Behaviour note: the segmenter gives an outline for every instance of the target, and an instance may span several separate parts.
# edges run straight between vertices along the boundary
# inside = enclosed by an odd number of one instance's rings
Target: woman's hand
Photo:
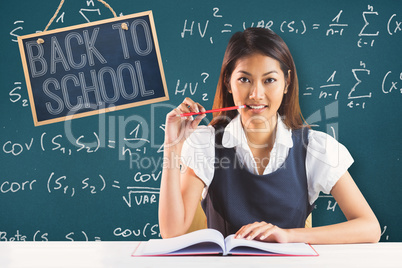
[[[284,243],[289,242],[289,234],[287,230],[278,227],[269,223],[263,222],[257,222],[243,226],[235,235],[235,238],[244,238],[249,240],[253,240],[253,239],[261,241],[269,242],[273,242]]]
[[[186,138],[191,134],[191,130],[195,129],[199,124],[201,120],[205,117],[205,114],[199,115],[194,118],[193,116],[187,117],[181,117],[180,114],[184,113],[205,111],[204,107],[189,98],[185,98],[181,104],[176,108],[169,112],[166,117],[165,132],[165,148],[172,146],[178,146],[181,148]]]

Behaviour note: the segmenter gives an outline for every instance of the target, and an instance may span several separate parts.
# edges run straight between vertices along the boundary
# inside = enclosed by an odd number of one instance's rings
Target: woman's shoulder
[[[335,133],[334,131],[333,136],[327,133],[317,130],[309,129],[308,132],[308,137],[309,147],[315,148],[317,149],[321,148],[322,149],[330,149],[333,147],[343,146],[336,138]]]
[[[182,163],[186,166],[192,169],[199,178],[208,186],[211,182],[213,177],[214,171],[215,142],[215,129],[211,126],[206,126],[202,125],[197,127],[185,141],[182,149],[181,156]]]
[[[192,133],[187,137],[186,142],[188,144],[203,145],[207,145],[211,143],[211,139],[214,143],[215,129],[213,126],[207,125],[209,126],[203,125],[201,125],[192,131]]]
[[[307,149],[306,162],[306,171],[308,182],[310,204],[312,203],[318,198],[319,192],[329,194],[332,188],[338,180],[348,169],[352,165],[354,161],[351,155],[344,145],[337,141],[336,138],[324,132],[309,129],[309,141]]]
[[[192,157],[196,154],[202,153],[207,156],[211,156],[214,154],[215,142],[215,129],[211,126],[207,126],[203,125],[197,127],[186,139],[183,146],[182,151],[182,156]]]

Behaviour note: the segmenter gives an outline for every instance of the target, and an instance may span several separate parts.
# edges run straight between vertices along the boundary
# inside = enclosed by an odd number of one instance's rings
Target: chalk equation
[[[19,104],[23,107],[29,107],[28,99],[25,96],[25,92],[22,92],[22,82],[14,82],[13,85],[13,87],[9,94],[9,100],[13,103]]]
[[[94,4],[100,4],[98,1],[88,0],[85,7],[79,9],[74,11],[73,13],[78,14],[83,19],[82,22],[87,22],[87,23],[98,20],[100,19],[103,11],[100,7],[96,8]],[[15,20],[12,26],[10,26],[10,30],[9,34],[12,42],[18,43],[18,37],[28,33],[23,33],[25,20]],[[59,23],[64,25],[64,21],[66,12],[63,11],[54,21],[57,25]],[[35,30],[36,33],[43,32],[40,30]],[[107,9],[102,5],[100,6],[104,9]],[[123,13],[120,13],[119,16],[123,16]],[[107,12],[111,12],[108,9]]]
[[[143,186],[141,185],[151,182],[159,183],[161,176],[161,170],[156,173],[144,173],[139,171],[134,174],[132,180],[125,179],[126,184],[132,183],[134,184],[124,186],[115,178],[106,178],[101,174],[96,174],[92,176],[81,176],[76,174],[73,176],[68,176],[60,172],[51,172],[47,178],[27,179],[1,180],[0,189],[0,195],[21,193],[30,194],[31,192],[43,190],[45,188],[48,193],[60,195],[70,198],[74,198],[75,196],[84,194],[91,195],[96,195],[101,193],[106,190],[119,191],[123,202],[121,204],[128,207],[150,205],[156,206],[158,202],[160,189],[156,187]]]
[[[114,130],[116,126],[114,116],[109,116],[108,120],[109,124],[108,127],[101,116],[98,130],[91,133],[77,135],[73,133],[73,128],[70,124],[66,124],[63,134],[43,132],[38,136],[34,137],[28,137],[21,141],[17,141],[10,139],[3,141],[0,140],[1,148],[0,153],[17,157],[22,155],[31,151],[54,152],[58,152],[66,156],[72,156],[78,153],[89,154],[93,154],[103,150],[113,150],[117,148],[118,160],[125,160],[125,156],[128,155],[130,162],[130,168],[137,167],[150,167],[151,164],[158,166],[161,164],[160,160],[144,158],[140,157],[148,154],[152,154],[152,150],[149,153],[147,149],[157,149],[157,153],[163,153],[162,146],[155,141],[151,142],[150,134],[154,138],[155,132],[149,133],[148,125],[144,128],[142,123],[145,118],[135,117],[127,118],[119,117],[118,132],[118,138],[115,133],[106,133],[107,127]],[[164,130],[161,125],[160,129]]]
[[[142,226],[132,226],[129,228],[116,227],[107,234],[117,238],[122,238],[132,240],[135,238],[145,239],[146,240],[152,238],[160,238],[159,225],[154,223],[146,223]],[[44,230],[39,229],[34,232],[29,234],[25,233],[18,229],[12,232],[7,232],[0,229],[0,242],[23,242],[28,241],[41,242],[54,241],[55,234],[51,232]],[[90,232],[83,230],[76,230],[72,231],[70,230],[63,234],[62,235],[63,239],[58,239],[58,241],[102,241],[102,237],[97,235],[89,235]]]
[[[184,96],[185,94],[187,95],[194,96],[197,92],[197,88],[199,93],[201,90],[200,99],[205,102],[209,101],[208,90],[207,92],[207,87],[204,87],[208,78],[210,77],[209,73],[205,72],[204,72],[200,74],[200,77],[198,81],[194,81],[190,82],[186,81],[182,81],[181,79],[177,79],[177,81],[175,91],[175,95],[179,95]],[[200,87],[199,89],[199,85],[201,85]],[[198,93],[197,96],[199,95]]]
[[[351,109],[365,109],[367,104],[366,103],[370,101],[374,95],[391,93],[396,94],[402,94],[402,86],[398,85],[398,81],[402,85],[402,72],[387,71],[383,74],[381,74],[384,80],[380,81],[377,79],[371,79],[371,71],[362,60],[359,65],[351,69],[349,74],[350,78],[346,81],[353,81],[347,85],[343,85],[338,78],[339,72],[336,70],[331,71],[329,76],[323,80],[322,84],[318,86],[307,85],[304,87],[300,88],[300,94],[307,98],[312,97],[321,100],[326,100],[335,101],[341,98],[346,99],[347,103],[346,106]]]
[[[388,71],[384,76],[383,80],[382,81],[382,92],[385,94],[396,92],[396,94],[402,94],[402,85],[401,87],[402,81],[402,72],[398,72]],[[398,84],[399,81],[399,86]]]
[[[215,6],[211,11],[212,18],[206,19],[202,21],[198,21],[189,19],[184,20],[182,29],[180,33],[181,38],[198,37],[202,39],[209,39],[210,44],[214,44],[214,37],[218,34],[223,34],[230,33],[251,27],[258,27],[270,29],[280,33],[289,33],[302,36],[310,32],[318,32],[328,37],[335,36],[342,37],[349,29],[351,25],[344,21],[349,21],[349,17],[345,20],[345,16],[356,16],[356,14],[352,14],[347,11],[341,9],[335,14],[329,14],[327,23],[317,22],[310,23],[306,22],[312,18],[293,20],[258,19],[255,21],[248,21],[236,22],[236,24],[227,22],[221,23],[224,18],[224,9]],[[373,47],[376,41],[382,33],[383,29],[386,29],[385,34],[392,36],[402,33],[402,19],[399,14],[395,13],[388,18],[386,25],[382,25],[378,22],[381,15],[372,5],[368,5],[367,10],[362,10],[360,19],[353,19],[353,25],[361,28],[356,34],[357,37],[356,46],[360,48],[365,47]],[[212,30],[211,23],[219,23],[222,27],[216,26],[222,30],[217,31]]]

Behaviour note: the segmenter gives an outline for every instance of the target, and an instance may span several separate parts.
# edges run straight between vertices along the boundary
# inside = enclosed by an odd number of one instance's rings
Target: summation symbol
[[[360,95],[355,93],[357,93],[363,91],[364,91],[364,87],[363,90],[361,86],[362,80],[360,80],[360,78],[364,73],[368,75],[370,75],[370,70],[366,69],[366,64],[362,62],[360,62],[360,66],[364,68],[352,69],[352,71],[353,75],[356,81],[357,81],[350,91],[348,95],[348,99],[352,100],[346,105],[350,108],[356,107],[359,106],[363,109],[365,108],[365,103],[364,99],[373,97],[372,96],[372,91],[365,95],[363,94]],[[362,102],[358,102],[359,99]]]
[[[368,7],[368,11],[364,11],[362,14],[365,23],[360,32],[358,35],[360,37],[366,37],[366,38],[360,38],[357,43],[358,47],[362,47],[366,45],[367,45],[373,48],[375,39],[373,39],[379,35],[379,31],[373,30],[370,21],[373,19],[373,16],[379,16],[378,12],[374,11],[374,7],[369,5]],[[367,38],[368,37],[369,41]]]

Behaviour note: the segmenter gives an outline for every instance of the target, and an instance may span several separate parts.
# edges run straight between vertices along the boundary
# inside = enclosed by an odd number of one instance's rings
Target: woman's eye
[[[248,78],[242,77],[238,80],[241,81],[239,82],[246,83],[250,81]]]
[[[269,78],[265,80],[267,84],[268,83],[272,83],[276,81],[277,80],[273,78]]]

